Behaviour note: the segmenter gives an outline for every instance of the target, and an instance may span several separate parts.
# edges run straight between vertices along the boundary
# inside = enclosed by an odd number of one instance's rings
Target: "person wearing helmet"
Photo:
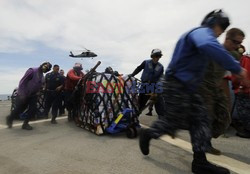
[[[70,121],[76,113],[77,110],[75,102],[76,98],[75,93],[73,93],[78,82],[78,81],[84,77],[84,73],[81,71],[83,70],[82,65],[81,63],[75,63],[73,69],[69,70],[66,77],[65,84],[65,100],[66,108],[68,111],[68,120]]]
[[[232,115],[232,123],[231,125],[237,130],[236,135],[242,138],[250,138],[250,115],[249,117],[250,109],[250,91],[249,84],[246,84],[233,76],[231,77],[233,89],[234,90],[235,98],[233,111],[234,111]],[[248,77],[250,81],[250,57],[248,54],[244,55],[242,54],[245,52],[245,48],[242,44],[237,50],[238,53],[240,58],[240,63],[242,67],[246,68],[247,71],[248,69]]]
[[[37,101],[37,95],[41,88],[43,83],[44,79],[43,73],[46,73],[51,70],[52,65],[48,62],[44,62],[44,63],[39,66],[40,67],[30,68],[28,69],[25,74],[20,81],[19,84],[17,92],[16,103],[16,109],[12,110],[9,116],[7,116],[6,121],[8,128],[12,128],[12,126],[14,118],[16,118],[28,108],[27,116],[24,121],[22,127],[22,129],[28,130],[32,130],[33,128],[28,124],[31,117],[35,115],[36,114],[37,106],[36,107]]]
[[[222,45],[216,39],[221,35],[230,24],[229,19],[225,13],[221,10],[214,10],[206,16],[202,22],[200,27],[195,28],[187,32],[181,36],[177,43],[171,60],[166,71],[164,78],[160,79],[163,85],[163,92],[158,95],[158,101],[160,102],[162,110],[158,120],[154,121],[150,127],[146,129],[141,129],[139,140],[139,145],[141,152],[145,155],[149,155],[149,147],[151,138],[157,139],[164,134],[167,134],[174,138],[178,129],[182,129],[189,130],[193,152],[192,171],[194,173],[227,174],[231,172],[228,169],[214,165],[207,160],[205,152],[208,146],[208,143],[211,138],[211,132],[208,119],[206,107],[205,108],[203,100],[198,91],[199,86],[203,78],[208,63],[211,59],[221,65],[224,69],[228,70],[237,75],[241,78],[246,79],[246,72]]]
[[[123,74],[119,74],[118,71],[113,71],[112,67],[109,66],[108,68],[107,66],[104,72],[108,74],[112,74],[116,76],[120,76]]]
[[[151,52],[151,59],[145,60],[136,68],[130,76],[134,76],[143,70],[141,77],[141,80],[142,84],[150,84],[158,82],[159,78],[163,75],[164,68],[162,64],[159,61],[159,60],[162,56],[162,51],[159,49],[153,49]],[[139,111],[142,111],[146,104],[149,99],[150,99],[151,95],[148,93],[140,93],[139,96],[138,101],[139,99]],[[150,116],[152,115],[148,114],[146,115]],[[154,107],[150,107],[151,109]],[[152,112],[151,110],[150,112]]]

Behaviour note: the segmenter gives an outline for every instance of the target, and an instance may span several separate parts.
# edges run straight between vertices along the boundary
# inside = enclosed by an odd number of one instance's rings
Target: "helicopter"
[[[71,52],[73,51],[70,51],[70,55],[68,56],[75,58],[91,58],[98,57],[96,56],[98,55],[93,52],[85,48],[86,51],[84,51],[80,54],[75,55]]]

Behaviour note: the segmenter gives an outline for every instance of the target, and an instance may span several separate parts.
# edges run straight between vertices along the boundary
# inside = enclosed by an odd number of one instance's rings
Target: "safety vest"
[[[144,70],[141,77],[142,82],[148,82],[152,83],[153,82],[157,82],[161,75],[162,75],[163,71],[163,67],[161,63],[157,62],[154,69],[153,62],[150,58],[150,60],[146,60],[146,64],[145,65]]]

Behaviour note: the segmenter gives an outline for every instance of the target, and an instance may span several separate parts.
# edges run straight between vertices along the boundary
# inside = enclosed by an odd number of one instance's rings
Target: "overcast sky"
[[[90,69],[99,59],[102,63],[97,70],[102,72],[107,66],[111,66],[116,70],[124,74],[129,74],[144,60],[149,58],[152,48],[158,48],[162,50],[164,55],[160,61],[166,69],[171,56],[176,42],[180,35],[194,27],[198,26],[205,15],[209,12],[215,9],[222,8],[230,16],[232,25],[229,27],[237,27],[242,29],[246,34],[246,38],[244,44],[249,52],[250,45],[250,41],[248,37],[248,31],[250,31],[250,24],[249,17],[250,1],[246,0],[211,0],[207,1],[201,0],[97,0],[0,0],[0,94],[10,94],[15,87],[17,87],[20,79],[29,67],[37,67],[44,61],[49,61],[53,64],[58,64],[66,72],[72,67],[75,62],[82,62],[84,70]],[[98,54],[98,57],[91,59],[74,59],[69,57],[69,51],[78,52],[85,47]],[[224,36],[220,36],[220,41],[223,41]]]

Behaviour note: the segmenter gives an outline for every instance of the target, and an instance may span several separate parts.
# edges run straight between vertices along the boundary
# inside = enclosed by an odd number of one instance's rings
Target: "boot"
[[[250,132],[246,130],[241,130],[243,131],[237,131],[236,135],[242,138],[250,138]]]
[[[34,128],[28,124],[28,121],[24,121],[23,126],[22,124],[22,129],[28,130],[32,130]]]
[[[8,128],[12,128],[13,120],[10,115],[6,117],[6,123],[8,127]]]
[[[195,152],[194,154],[194,158],[192,164],[192,172],[196,174],[230,174],[230,171],[228,169],[214,165],[207,161],[206,157],[204,152]]]
[[[221,155],[221,151],[213,147],[211,147],[207,149],[206,152],[214,155]]]
[[[149,129],[147,129],[141,128],[140,133],[139,142],[139,146],[141,151],[144,155],[148,155],[149,153],[149,143],[151,139]]]
[[[221,155],[221,151],[217,149],[212,146],[211,142],[210,141],[209,146],[206,151],[208,153],[215,155]]]
[[[57,124],[56,117],[54,115],[51,120],[51,124]]]

